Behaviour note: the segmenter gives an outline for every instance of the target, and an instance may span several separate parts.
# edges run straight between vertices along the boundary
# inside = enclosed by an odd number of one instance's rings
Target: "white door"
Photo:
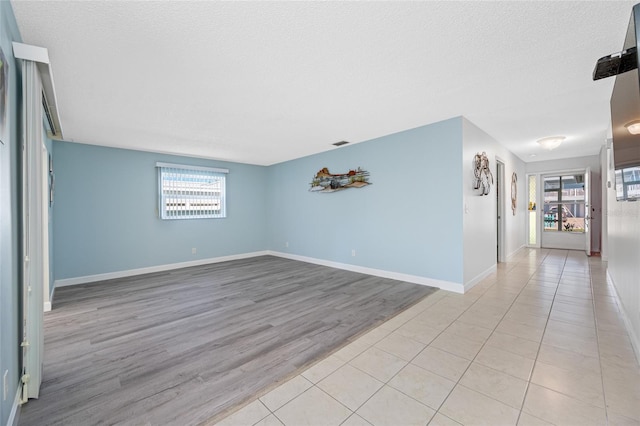
[[[50,290],[49,245],[49,230],[50,226],[49,207],[50,194],[49,181],[49,169],[50,165],[49,154],[43,142],[41,149],[41,164],[42,168],[41,175],[42,183],[41,197],[42,221],[41,235],[42,249],[42,262],[43,306],[44,313],[51,310]]]
[[[590,233],[591,225],[590,221],[591,219],[591,199],[590,194],[591,172],[590,168],[587,168],[585,172],[584,178],[585,208],[584,230],[585,236],[585,251],[587,256],[591,256],[591,237]]]
[[[504,249],[504,212],[505,208],[504,201],[504,174],[505,176],[504,165],[501,161],[497,160],[496,179],[496,190],[497,232],[497,262],[505,262]]]
[[[23,325],[22,348],[23,362],[22,381],[23,385],[22,402],[26,402],[30,398],[38,398],[42,375],[42,361],[44,341],[43,321],[44,265],[45,250],[43,240],[43,236],[46,226],[43,206],[45,186],[42,174],[45,170],[42,145],[43,130],[42,109],[42,88],[39,74],[35,62],[23,61],[23,172],[22,190],[23,216],[22,220],[23,236],[23,280],[22,284],[23,302]]]
[[[541,247],[548,248],[579,250],[587,250],[587,245],[590,241],[587,223],[588,209],[588,198],[589,190],[587,181],[590,175],[589,170],[565,171],[547,175],[542,175],[543,199],[542,207],[539,212],[542,227]]]

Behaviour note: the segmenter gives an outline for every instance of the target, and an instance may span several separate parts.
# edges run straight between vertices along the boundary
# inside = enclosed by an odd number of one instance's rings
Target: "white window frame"
[[[542,208],[542,232],[563,233],[568,232],[563,229],[563,224],[564,211],[567,205],[584,205],[585,216],[588,216],[588,212],[586,200],[586,193],[581,200],[577,200],[563,199],[563,194],[562,177],[568,177],[575,176],[580,173],[569,173],[571,174],[544,175],[541,180],[542,188],[542,197],[543,201]],[[558,212],[557,215],[557,229],[553,230],[545,228],[544,222],[545,222],[544,216],[545,206],[548,205],[556,206]],[[555,178],[558,177],[559,188],[549,190],[545,189],[545,180],[549,178]],[[546,202],[544,197],[546,192],[557,192],[558,196],[556,201]],[[586,233],[586,224],[585,227],[582,231],[570,231],[574,234]],[[584,189],[585,193],[587,189],[585,185]],[[581,173],[583,176],[587,173]]]
[[[633,196],[629,198],[629,187],[634,186],[640,185],[640,179],[636,177],[640,169],[640,166],[630,167],[614,170],[616,197],[617,201],[624,201],[629,200],[634,201],[637,197]],[[629,172],[632,176],[632,180],[629,181],[625,180],[625,172]]]
[[[156,166],[158,173],[158,217],[164,220],[226,218],[226,176],[230,171],[226,169],[157,162]],[[183,185],[177,184],[172,189],[165,186],[165,182],[169,181],[170,176],[176,179],[176,183],[181,182],[180,177],[184,178]],[[208,209],[201,206],[212,201],[220,205],[218,209]],[[171,200],[175,200],[173,208],[169,209],[167,203]],[[216,191],[206,187],[206,185],[217,185]],[[196,181],[189,182],[190,178]],[[211,180],[207,183],[202,181]]]

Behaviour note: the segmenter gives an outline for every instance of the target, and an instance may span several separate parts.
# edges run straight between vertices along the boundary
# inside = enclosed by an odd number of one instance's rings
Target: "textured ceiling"
[[[71,141],[267,165],[331,149],[335,141],[359,142],[463,114],[526,162],[597,154],[607,134],[613,78],[592,82],[591,75],[597,58],[621,50],[633,2],[274,2],[102,1],[11,1],[24,42],[49,48],[65,139]],[[552,152],[543,151],[534,141],[552,135],[566,135],[564,145]]]

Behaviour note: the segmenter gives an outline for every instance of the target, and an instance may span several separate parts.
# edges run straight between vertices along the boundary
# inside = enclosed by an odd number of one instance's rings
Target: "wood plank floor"
[[[53,310],[45,315],[44,379],[39,399],[22,406],[19,425],[175,424],[196,425],[215,419],[254,396],[265,392],[314,362],[432,293],[433,288],[269,256],[254,258],[57,289]]]

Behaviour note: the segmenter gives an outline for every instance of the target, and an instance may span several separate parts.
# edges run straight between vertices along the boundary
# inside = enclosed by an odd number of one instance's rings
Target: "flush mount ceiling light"
[[[566,138],[563,136],[552,136],[554,137],[549,137],[541,139],[537,141],[542,147],[543,148],[547,150],[552,150],[558,147]]]
[[[625,124],[625,127],[629,132],[630,133],[634,135],[639,135],[640,133],[640,120],[635,120]]]

